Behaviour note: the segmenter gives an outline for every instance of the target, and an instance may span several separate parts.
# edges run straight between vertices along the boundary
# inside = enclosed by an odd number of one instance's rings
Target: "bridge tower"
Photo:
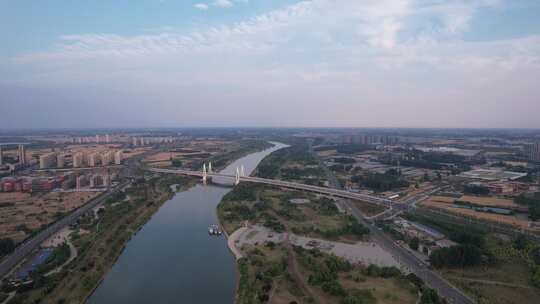
[[[208,173],[212,173],[212,166],[211,162],[209,162],[208,169]]]
[[[240,176],[245,177],[245,172],[244,167],[245,166],[241,165],[240,170]]]
[[[207,164],[203,163],[203,173],[202,177],[203,183],[206,183],[207,179],[207,172],[206,165]]]
[[[238,167],[236,169],[235,181],[234,184],[237,185],[240,183],[240,171]]]

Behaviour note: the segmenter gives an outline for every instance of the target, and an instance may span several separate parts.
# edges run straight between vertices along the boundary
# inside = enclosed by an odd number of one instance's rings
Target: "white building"
[[[114,161],[116,165],[120,165],[122,162],[123,158],[123,154],[122,150],[120,150],[116,152],[114,156]]]

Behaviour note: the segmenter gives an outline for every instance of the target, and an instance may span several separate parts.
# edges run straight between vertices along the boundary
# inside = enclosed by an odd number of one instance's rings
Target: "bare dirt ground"
[[[453,207],[450,203],[446,202],[442,202],[434,197],[428,200],[421,203],[421,205],[432,208],[442,209],[455,214],[464,215],[477,218],[483,220],[491,221],[506,224],[512,225],[524,229],[529,229],[529,225],[527,220],[514,216],[494,214],[494,213],[479,212],[474,210],[462,208]]]
[[[56,193],[52,192],[33,196],[26,193],[0,193],[0,202],[7,204],[0,208],[0,238],[11,238],[17,242],[22,241],[30,234],[32,230],[39,229],[42,225],[46,225],[52,222],[63,213],[67,213],[81,206],[101,193],[97,192],[84,192]]]

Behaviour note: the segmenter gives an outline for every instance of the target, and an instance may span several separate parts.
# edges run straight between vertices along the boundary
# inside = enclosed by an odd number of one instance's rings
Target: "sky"
[[[0,0],[0,129],[34,128],[192,127],[419,127],[442,128],[540,128],[540,0],[196,0],[95,0],[91,1],[33,0]]]

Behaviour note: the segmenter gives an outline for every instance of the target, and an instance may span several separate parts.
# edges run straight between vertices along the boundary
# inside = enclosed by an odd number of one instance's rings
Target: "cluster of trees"
[[[438,249],[431,253],[430,258],[430,264],[437,268],[446,267],[452,268],[457,267],[463,268],[480,265],[482,262],[482,250],[476,246],[470,244],[460,245],[453,246],[446,248],[442,248]]]
[[[316,250],[310,250],[308,251],[299,247],[295,247],[295,250],[301,255],[303,264],[312,272],[308,278],[308,283],[315,286],[320,286],[324,292],[334,296],[345,297],[347,296],[347,292],[339,282],[338,279],[338,274],[341,272],[348,272],[352,269],[352,265],[346,260],[333,255],[328,256],[323,258],[320,252]]]
[[[276,218],[272,216],[267,216],[265,221],[263,225],[268,228],[273,230],[278,233],[280,233],[284,231],[285,230],[285,226]]]
[[[420,300],[420,304],[443,304],[447,302],[444,299],[440,297],[436,290],[424,286]]]
[[[352,177],[351,180],[353,182],[359,183],[368,188],[381,192],[388,191],[397,188],[408,187],[409,183],[405,180],[404,180],[393,174],[385,173],[386,174],[374,173],[369,173],[365,175],[357,175]]]
[[[540,244],[536,244],[530,240],[523,235],[521,235],[515,239],[513,243],[513,248],[521,252],[522,256],[526,256],[531,273],[531,281],[534,286],[540,288]]]
[[[534,195],[530,195],[528,196],[523,194],[515,198],[514,201],[517,204],[528,206],[528,208],[529,218],[534,221],[536,221],[540,220],[540,193],[535,193]]]
[[[464,186],[464,193],[466,193],[476,195],[488,195],[489,193],[489,189],[486,187],[479,185],[473,184],[469,184]]]
[[[413,237],[409,242],[408,244],[411,249],[417,251],[419,248],[420,241],[418,237]]]
[[[368,276],[373,277],[379,277],[386,278],[397,277],[401,276],[401,271],[397,268],[393,266],[387,267],[386,266],[382,267],[378,266],[374,264],[370,264],[367,268],[364,269],[363,273]]]
[[[316,209],[319,214],[329,216],[339,214],[339,210],[335,204],[333,200],[326,198],[322,198],[317,202],[316,207]]]
[[[298,143],[292,146],[275,151],[263,159],[257,168],[257,176],[265,178],[276,178],[285,172],[281,172],[281,166],[288,161],[298,162],[307,165],[314,165],[318,164],[309,151],[309,147],[307,143]],[[288,171],[284,174],[294,177],[304,173],[300,173],[296,171]]]
[[[345,154],[353,154],[371,150],[373,149],[373,147],[369,145],[357,144],[340,144],[342,145],[337,145],[335,148],[338,153]]]
[[[16,247],[15,243],[12,239],[8,238],[3,238],[1,239],[0,240],[0,256],[4,256],[9,254],[14,251],[15,247]]]
[[[485,163],[485,159],[474,160],[470,160],[463,156],[449,153],[425,152],[418,150],[411,151],[408,151],[404,158],[399,160],[402,166],[407,166],[435,170],[450,169],[455,174],[464,171],[470,170],[472,165]],[[398,160],[394,159],[389,155],[382,156],[382,157],[378,160],[386,164],[397,165]]]
[[[354,217],[350,216],[349,215],[347,223],[342,229],[342,233],[345,234],[351,234],[359,236],[363,236],[367,234],[369,234],[369,229],[365,226],[357,221]]]
[[[182,167],[183,164],[181,160],[176,158],[173,158],[171,161],[173,167],[179,168],[177,167]]]
[[[257,187],[251,184],[243,183],[238,184],[233,190],[227,193],[223,198],[224,201],[255,201],[257,198]]]

